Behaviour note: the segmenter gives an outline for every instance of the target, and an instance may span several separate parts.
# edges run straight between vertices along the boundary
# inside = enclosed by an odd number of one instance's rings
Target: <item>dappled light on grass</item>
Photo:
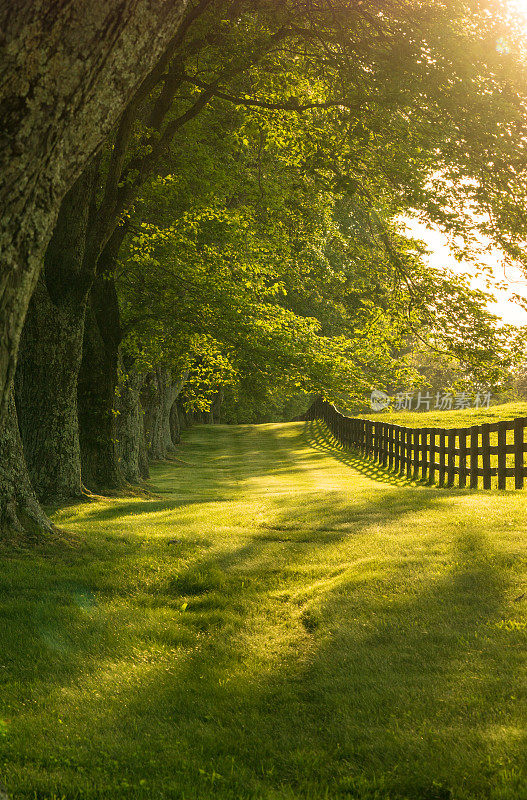
[[[186,438],[180,456],[193,467],[158,465],[152,477],[156,497],[103,500],[64,509],[55,518],[79,537],[78,547],[40,552],[36,563],[26,554],[9,552],[2,563],[0,649],[3,674],[0,713],[0,775],[17,798],[168,798],[409,798],[413,800],[440,798],[515,800],[525,794],[525,654],[526,648],[525,603],[516,599],[526,587],[525,513],[521,495],[477,494],[418,486],[389,475],[336,448],[316,425],[280,425],[195,428]]]

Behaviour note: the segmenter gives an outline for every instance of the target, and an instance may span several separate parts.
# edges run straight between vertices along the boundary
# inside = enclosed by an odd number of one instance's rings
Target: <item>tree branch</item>
[[[212,95],[238,106],[247,107],[257,107],[272,110],[283,110],[301,113],[308,110],[319,109],[325,109],[335,107],[341,107],[349,110],[356,111],[360,110],[362,103],[351,104],[343,98],[326,101],[315,101],[308,103],[301,104],[298,98],[292,96],[285,101],[279,102],[274,102],[252,98],[248,99],[234,96],[227,93],[215,87],[212,91]],[[209,90],[216,84],[207,84],[185,73],[183,77],[185,81],[204,90]]]

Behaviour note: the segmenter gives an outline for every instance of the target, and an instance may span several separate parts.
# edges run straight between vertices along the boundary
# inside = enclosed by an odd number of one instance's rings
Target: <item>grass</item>
[[[157,466],[152,475],[156,497],[100,500],[55,511],[54,520],[75,534],[78,543],[30,552],[4,550],[0,562],[0,777],[15,800],[205,799],[304,800],[357,798],[363,800],[521,800],[527,798],[526,617],[527,565],[525,493],[442,490],[411,484],[335,448],[319,423],[194,428],[177,454],[186,464]]]
[[[389,410],[379,413],[371,412],[355,415],[359,418],[383,421],[388,423],[401,425],[414,428],[423,427],[440,427],[447,428],[468,427],[485,423],[491,423],[503,420],[510,420],[521,417],[527,417],[527,402],[518,401],[491,406],[487,408],[445,411],[415,412],[410,411],[400,412]]]

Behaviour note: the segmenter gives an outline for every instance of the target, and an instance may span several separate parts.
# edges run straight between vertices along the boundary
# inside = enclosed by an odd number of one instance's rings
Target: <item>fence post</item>
[[[482,447],[482,458],[483,480],[483,489],[491,489],[491,464],[490,441],[490,425],[488,423],[481,425]]]
[[[420,433],[419,429],[414,429],[413,432],[413,480],[418,480],[419,476],[419,458],[420,454],[419,447],[419,439]]]
[[[435,474],[436,468],[435,464],[436,437],[437,429],[433,428],[434,429],[430,429],[430,437],[429,452],[430,456],[429,477],[429,482],[433,485],[435,478]]]
[[[406,432],[406,475],[409,480],[411,478],[412,470],[412,437],[413,432],[411,429],[407,429]]]
[[[421,467],[421,475],[423,480],[425,481],[427,477],[428,469],[428,441],[429,429],[426,428],[421,431],[421,458],[422,462]]]
[[[467,453],[467,433],[466,429],[459,429],[458,433],[459,435],[459,484],[460,488],[465,488],[466,486],[467,467],[466,463]]]
[[[394,470],[397,474],[399,472],[400,462],[400,438],[399,440],[400,433],[400,429],[398,425],[394,425]]]
[[[472,426],[470,429],[471,442],[470,443],[470,488],[478,488],[478,449],[479,445],[478,441],[479,437],[479,426]]]
[[[524,418],[514,419],[514,455],[515,489],[522,489],[524,484],[523,465],[524,457],[523,451],[524,443]]]
[[[438,482],[440,487],[443,487],[445,482],[445,471],[446,447],[445,445],[446,433],[444,429],[439,429],[439,471]]]
[[[450,487],[454,485],[455,475],[454,466],[455,468],[455,445],[456,433],[455,429],[450,429],[447,431],[448,443],[448,456],[447,479],[447,485]]]
[[[506,489],[506,460],[507,452],[506,454],[507,438],[507,422],[501,420],[498,424],[498,454],[497,458],[498,462],[497,470],[498,476],[498,489],[502,490]]]

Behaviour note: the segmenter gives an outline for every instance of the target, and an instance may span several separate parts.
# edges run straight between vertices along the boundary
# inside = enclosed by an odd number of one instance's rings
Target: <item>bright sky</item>
[[[496,301],[489,304],[489,309],[502,319],[504,323],[518,325],[527,325],[527,312],[510,298],[515,293],[527,298],[527,277],[521,269],[503,265],[500,252],[496,250],[489,253],[485,261],[492,269],[496,282],[507,284],[507,289],[490,288],[486,286],[485,280],[475,277],[476,270],[474,266],[468,262],[459,262],[452,256],[446,237],[438,228],[429,229],[425,224],[413,219],[404,220],[409,233],[426,243],[430,252],[428,259],[430,265],[439,268],[449,268],[456,273],[465,273],[472,277],[471,282],[473,287],[493,294]],[[507,5],[516,12],[524,16],[527,24],[527,0],[508,0]]]
[[[527,16],[527,0],[509,0],[508,5],[517,12]]]
[[[493,268],[493,272],[496,282],[507,284],[507,290],[502,290],[495,287],[491,289],[487,288],[485,280],[475,277],[476,268],[468,262],[459,262],[452,256],[445,235],[437,228],[429,229],[425,224],[413,219],[406,219],[405,223],[408,231],[411,235],[425,242],[430,252],[428,259],[429,264],[436,268],[448,268],[457,273],[465,273],[472,277],[471,283],[473,287],[493,294],[497,302],[490,303],[488,309],[503,319],[504,323],[519,325],[527,325],[527,312],[511,300],[511,295],[515,293],[527,298],[527,277],[520,269],[503,266],[500,251],[493,251],[485,258],[485,262]],[[527,0],[523,3],[527,15]]]

